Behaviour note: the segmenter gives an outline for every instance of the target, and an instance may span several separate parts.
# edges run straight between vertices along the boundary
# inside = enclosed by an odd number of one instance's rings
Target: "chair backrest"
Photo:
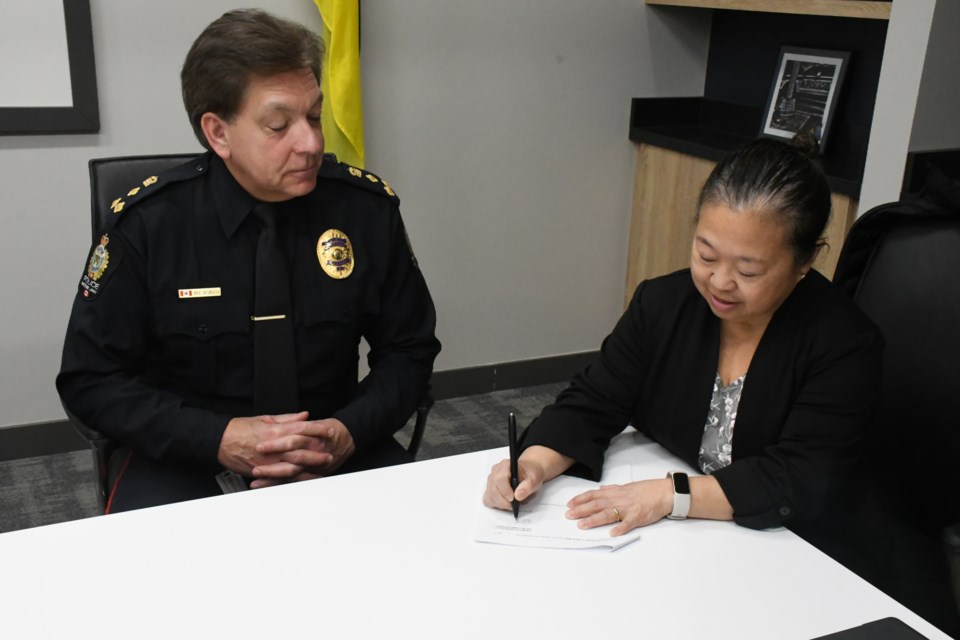
[[[834,542],[822,548],[882,590],[952,635],[960,633],[960,541],[960,500],[957,496],[957,459],[960,454],[960,200],[960,180],[951,180],[938,171],[928,171],[926,190],[919,198],[883,205],[864,214],[851,228],[840,255],[834,279],[881,329],[886,340],[883,360],[882,393],[877,413],[869,429],[860,468],[859,503],[852,499],[848,516]],[[957,598],[951,598],[951,581]]]
[[[108,216],[112,213],[111,204],[116,198],[125,194],[135,185],[152,176],[196,158],[198,153],[143,156],[131,156],[89,159],[89,170],[91,194],[91,228],[93,241],[95,241]],[[90,444],[93,453],[98,506],[101,512],[105,509],[109,487],[109,469],[110,457],[115,445],[109,438],[79,420],[64,406],[65,411],[72,425]]]
[[[91,230],[94,241],[108,216],[112,213],[110,205],[116,198],[125,194],[135,185],[147,178],[196,158],[198,153],[178,154],[128,156],[90,159],[89,166],[91,193]]]
[[[868,437],[867,454],[874,479],[883,484],[884,494],[904,518],[928,531],[937,531],[944,526],[960,522],[960,501],[957,497],[956,461],[960,455],[960,306],[960,203],[941,197],[914,203],[887,205],[866,213],[852,228],[846,242],[853,252],[859,243],[862,254],[853,274],[842,254],[837,271],[837,282],[845,284],[858,304],[881,329],[886,340],[883,367],[883,390],[881,404]],[[865,246],[861,241],[864,235],[870,238]]]

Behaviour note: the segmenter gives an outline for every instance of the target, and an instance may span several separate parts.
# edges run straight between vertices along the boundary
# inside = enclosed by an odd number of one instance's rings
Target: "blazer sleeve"
[[[880,332],[864,318],[841,314],[811,327],[794,364],[798,372],[794,379],[781,379],[765,391],[789,400],[778,437],[771,438],[754,452],[739,458],[735,443],[733,463],[714,473],[734,511],[734,520],[743,526],[760,529],[813,520],[820,515],[847,479],[858,458],[860,446],[878,400],[883,342]],[[765,384],[766,371],[757,371],[756,383],[750,379],[754,372],[748,373],[747,384]],[[775,415],[767,415],[768,420],[780,419]],[[737,429],[749,427],[737,423]],[[859,322],[844,321],[853,318]]]

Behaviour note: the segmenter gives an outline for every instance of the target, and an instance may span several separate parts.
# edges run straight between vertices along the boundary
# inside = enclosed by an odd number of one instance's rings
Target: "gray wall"
[[[957,116],[960,97],[960,75],[957,71],[960,43],[956,35],[960,28],[960,4],[955,0],[913,0],[893,2],[885,48],[858,212],[862,214],[875,206],[900,199],[907,152],[960,148],[960,120]]]
[[[419,260],[432,287],[439,314],[438,333],[444,344],[438,369],[595,349],[621,311],[635,152],[627,137],[630,98],[640,95],[700,95],[707,38],[701,32],[698,46],[684,47],[656,15],[634,0],[605,1],[601,10],[586,3],[555,0],[460,2],[363,0],[363,46],[369,168],[384,174],[398,191]]]
[[[911,134],[918,111],[918,100],[921,89],[921,79],[926,64],[940,64],[935,54],[926,55],[936,6],[955,2],[955,0],[912,0],[908,2],[901,1],[892,6],[868,147],[858,211],[861,215],[877,205],[899,200],[907,153],[911,150]]]
[[[437,303],[443,347],[438,370],[595,349],[618,315],[623,295],[629,211],[634,167],[633,148],[627,139],[629,100],[635,96],[701,95],[710,15],[680,24],[638,0],[609,0],[599,5],[572,0],[363,0],[363,74],[369,168],[387,178],[400,194],[409,231]],[[87,161],[91,157],[198,150],[179,102],[178,72],[183,56],[199,29],[236,3],[225,0],[190,1],[91,0],[102,128],[98,135],[0,137],[0,212],[5,222],[0,241],[2,309],[0,319],[0,427],[63,418],[53,386],[66,320],[89,245]],[[319,17],[311,0],[274,0],[262,6],[318,29]]]
[[[933,17],[910,140],[910,151],[924,151],[960,148],[960,65],[960,3],[955,0],[938,0]]]

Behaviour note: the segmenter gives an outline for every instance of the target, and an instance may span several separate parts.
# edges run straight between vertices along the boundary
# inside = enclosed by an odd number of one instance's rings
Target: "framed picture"
[[[784,46],[780,52],[776,73],[765,110],[761,135],[789,139],[802,130],[812,130],[819,143],[819,149],[823,149],[832,121],[837,99],[849,60],[849,52],[812,49]]]
[[[90,6],[89,0],[1,0],[0,5],[0,135],[91,133],[99,131],[99,116]]]

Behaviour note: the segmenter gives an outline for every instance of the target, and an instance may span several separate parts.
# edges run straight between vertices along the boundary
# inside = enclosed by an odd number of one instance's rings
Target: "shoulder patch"
[[[123,257],[122,247],[115,242],[113,246],[108,248],[110,241],[109,233],[104,233],[99,240],[99,242],[94,244],[89,254],[85,272],[82,276],[78,288],[78,292],[84,300],[91,301],[95,299],[109,279],[119,266]]]
[[[335,155],[325,153],[319,175],[320,177],[330,179],[339,180],[387,198],[399,205],[399,198],[394,190],[387,181],[368,171],[338,161]]]
[[[120,214],[139,202],[162,190],[167,185],[186,180],[205,174],[209,167],[209,158],[207,154],[201,154],[185,163],[154,175],[145,176],[137,183],[130,185],[129,189],[116,197],[107,205],[109,210],[116,214]],[[116,216],[112,216],[108,219],[116,220]]]

